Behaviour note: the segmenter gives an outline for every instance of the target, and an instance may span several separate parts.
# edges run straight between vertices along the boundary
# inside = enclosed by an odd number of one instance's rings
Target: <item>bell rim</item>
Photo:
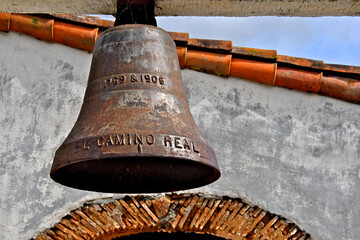
[[[218,165],[217,164],[216,158],[207,162],[202,162],[191,159],[175,157],[150,156],[152,155],[138,157],[134,155],[135,156],[119,157],[111,157],[99,159],[84,159],[73,162],[51,169],[50,174],[51,178],[56,182],[65,186],[77,189],[107,193],[122,193],[126,194],[139,193],[156,193],[178,191],[191,189],[210,184],[216,181],[222,176]],[[69,184],[69,181],[63,179],[68,179],[69,175],[61,173],[68,168],[89,164],[97,162],[98,165],[108,162],[114,161],[118,163],[125,162],[130,159],[132,160],[137,158],[144,163],[147,159],[151,159],[151,167],[155,164],[153,160],[155,159],[159,162],[163,162],[166,164],[170,162],[177,168],[177,165],[185,164],[187,169],[191,169],[193,167],[205,169],[208,173],[204,174],[203,181],[191,184],[185,183],[186,187],[182,187],[183,182],[194,181],[190,178],[185,181],[181,182],[177,181],[172,184],[173,187],[168,188],[162,185],[158,187],[150,187],[149,192],[144,188],[139,189],[137,186],[132,190],[126,187],[121,190],[121,188],[114,188],[114,191],[107,187],[102,188],[100,187],[85,187],[74,184]],[[88,169],[82,172],[88,174]],[[107,185],[107,181],[104,181],[103,185]],[[90,165],[90,169],[97,169],[91,166]],[[96,181],[102,182],[101,178]],[[92,185],[89,182],[89,185],[84,184],[87,186]],[[120,181],[115,184],[122,183]],[[198,178],[194,177],[195,181]],[[167,181],[165,178],[163,182]]]

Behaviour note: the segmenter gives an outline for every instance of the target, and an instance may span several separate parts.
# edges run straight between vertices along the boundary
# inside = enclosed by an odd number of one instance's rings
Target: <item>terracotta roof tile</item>
[[[317,93],[320,89],[322,73],[313,72],[278,66],[275,81],[275,85],[288,88],[295,89],[306,92],[312,92]]]
[[[320,92],[325,95],[336,98],[343,99],[349,101],[360,102],[360,81],[355,80],[350,78],[346,78],[333,76],[328,76],[330,77],[323,76],[321,80],[321,85]]]
[[[336,72],[344,73],[355,74],[359,74],[360,76],[360,67],[358,66],[349,66],[345,65],[331,64],[325,64],[324,66],[324,70],[326,70]]]
[[[189,39],[189,35],[188,33],[176,32],[168,32],[170,36],[171,36],[174,41],[187,43]]]
[[[53,37],[53,30],[54,20],[52,19],[41,18],[39,17],[29,15],[17,14],[11,14],[10,23],[10,30],[18,32],[27,34],[42,40],[48,41],[52,41]]]
[[[277,66],[276,68],[277,63],[270,63],[250,60],[237,58],[233,58],[231,64],[231,68],[230,75],[236,77],[247,79],[267,84],[274,85],[276,72]]]
[[[9,13],[0,13],[0,31],[7,32],[9,31],[10,27],[10,18],[11,14]]]
[[[70,24],[61,22],[55,22],[54,27],[54,37],[53,41],[59,43],[87,51],[92,52],[98,33],[98,29],[89,28]]]
[[[277,51],[275,50],[269,50],[252,48],[240,47],[233,47],[232,52],[232,54],[247,56],[262,58],[274,60],[278,59],[277,58]]]
[[[324,62],[322,61],[315,60],[303,58],[288,56],[282,55],[278,55],[277,58],[277,62],[282,63],[290,64],[293,65],[303,67],[318,69],[323,69],[324,67]]]
[[[179,46],[177,46],[177,52],[179,60],[180,67],[181,69],[185,68],[185,65],[187,53],[187,47]]]
[[[98,17],[82,15],[72,14],[49,14],[54,17],[67,20],[72,22],[76,22],[99,27],[109,28],[114,26],[114,21],[106,20],[104,20]]]
[[[221,76],[233,76],[266,84],[289,88],[307,92],[318,92],[323,95],[353,102],[360,102],[359,92],[360,76],[360,67],[331,64],[325,64],[321,61],[281,55],[277,55],[276,50],[268,50],[239,47],[233,47],[231,41],[226,41],[199,39],[190,39],[188,33],[169,32],[170,36],[176,41],[180,66]],[[104,21],[96,17],[73,15],[54,14],[47,17],[21,14],[0,13],[0,31],[6,32],[10,30],[30,35],[42,40],[55,42],[87,51],[92,52],[96,40],[101,33],[98,28],[103,29],[113,25],[113,21]]]
[[[229,76],[230,72],[231,60],[231,54],[224,54],[192,50],[188,50],[186,57],[185,67],[195,70],[213,74],[220,76]]]
[[[193,47],[205,49],[230,52],[232,51],[232,42],[230,41],[215,40],[201,39],[189,39],[188,41],[188,45],[189,47]]]

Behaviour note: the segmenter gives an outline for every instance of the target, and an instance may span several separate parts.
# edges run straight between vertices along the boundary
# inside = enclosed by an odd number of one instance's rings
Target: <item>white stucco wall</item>
[[[357,240],[360,235],[360,121],[360,106],[326,97],[278,88],[233,78],[222,78],[184,69],[182,73],[190,107],[196,122],[205,137],[215,150],[223,176],[216,183],[190,191],[241,197],[269,211],[283,216],[293,221],[316,239],[346,239]],[[81,106],[91,60],[91,54],[61,45],[48,43],[17,33],[0,33],[0,180],[0,239],[27,239],[57,222],[70,210],[80,206],[84,201],[113,195],[87,192],[64,187],[50,180],[49,173],[55,151],[70,131],[76,119]]]

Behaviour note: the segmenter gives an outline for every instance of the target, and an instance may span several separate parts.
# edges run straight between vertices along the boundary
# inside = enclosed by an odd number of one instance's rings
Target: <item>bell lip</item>
[[[190,159],[178,157],[168,157],[148,155],[146,156],[141,156],[142,159],[151,158],[166,162],[166,161],[171,159],[171,161],[177,160],[179,163],[183,161],[188,164],[195,166],[197,165],[201,167],[211,171],[211,172],[206,179],[207,181],[202,182],[199,184],[192,184],[185,187],[179,187],[181,183],[175,185],[177,186],[166,189],[159,187],[158,190],[154,190],[146,191],[148,190],[137,191],[135,188],[135,191],[130,191],[126,190],[124,191],[113,189],[116,191],[112,191],[105,187],[103,191],[101,188],[96,188],[75,186],[75,184],[69,184],[62,180],[63,177],[57,176],[56,175],[59,171],[64,170],[64,168],[81,164],[85,162],[99,161],[102,162],[114,160],[121,162],[124,157],[111,157],[99,159],[82,159],[75,162],[69,163],[60,167],[54,168],[54,163],[50,172],[50,177],[56,182],[60,184],[74,189],[78,189],[88,191],[93,191],[105,193],[131,194],[152,193],[157,193],[179,191],[187,190],[205,186],[215,182],[221,177],[221,173],[215,157],[213,160],[207,160],[210,162],[197,161]],[[126,159],[131,159],[136,158],[136,156],[127,156]],[[215,163],[213,165],[209,163]],[[177,163],[173,164],[176,165]]]

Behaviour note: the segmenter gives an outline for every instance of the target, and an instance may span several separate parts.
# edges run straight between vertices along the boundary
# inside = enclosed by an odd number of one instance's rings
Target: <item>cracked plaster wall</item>
[[[190,191],[209,194],[226,195],[240,197],[269,211],[283,216],[293,221],[316,239],[346,239],[357,240],[360,233],[360,189],[360,106],[326,97],[278,88],[233,78],[222,78],[184,69],[182,73],[190,107],[195,120],[206,139],[215,150],[222,173],[222,178],[212,185]],[[19,33],[0,33],[0,122],[1,126],[0,137],[0,239],[27,239],[57,222],[70,210],[80,206],[84,201],[115,195],[94,193],[67,188],[53,182],[49,176],[53,155],[73,126],[81,106],[91,60],[91,54],[61,45],[47,43]]]

